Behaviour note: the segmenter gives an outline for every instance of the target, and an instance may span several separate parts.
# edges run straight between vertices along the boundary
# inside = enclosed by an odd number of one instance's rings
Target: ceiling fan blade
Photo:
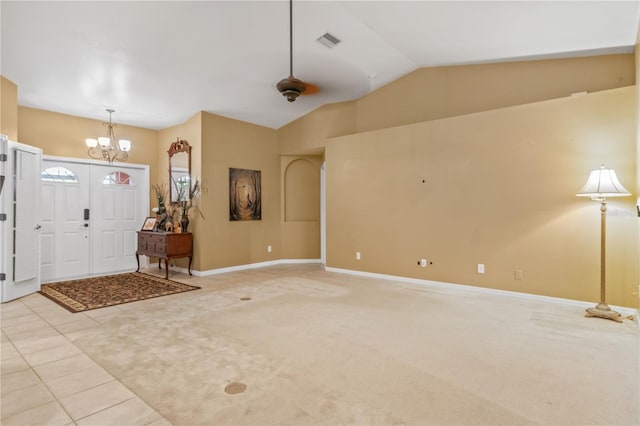
[[[302,96],[312,95],[318,93],[320,89],[317,85],[311,83],[305,82],[303,82],[305,88],[304,92],[301,93]]]

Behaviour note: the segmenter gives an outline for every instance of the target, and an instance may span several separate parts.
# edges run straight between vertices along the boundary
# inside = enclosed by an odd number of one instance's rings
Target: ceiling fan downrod
[[[288,102],[294,102],[298,96],[300,96],[305,90],[305,84],[300,80],[293,76],[293,27],[292,0],[289,0],[289,6],[290,40],[290,47],[289,51],[290,55],[290,72],[288,77],[278,82],[276,87],[280,93],[287,98]]]

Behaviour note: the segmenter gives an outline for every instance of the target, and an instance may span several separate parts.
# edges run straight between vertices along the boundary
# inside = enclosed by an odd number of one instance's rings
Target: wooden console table
[[[189,257],[188,271],[190,276],[193,253],[193,241],[192,234],[188,232],[179,233],[165,232],[137,231],[137,243],[136,259],[138,266],[137,272],[140,268],[139,255],[145,255],[149,257],[154,257],[159,259],[158,265],[161,270],[161,260],[164,259],[165,263],[165,278],[168,279],[169,265],[169,259]]]

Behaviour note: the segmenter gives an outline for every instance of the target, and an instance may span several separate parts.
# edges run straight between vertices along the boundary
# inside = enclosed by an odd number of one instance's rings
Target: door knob
[[[90,226],[89,225],[88,223],[87,223],[86,223],[83,225],[85,228]]]

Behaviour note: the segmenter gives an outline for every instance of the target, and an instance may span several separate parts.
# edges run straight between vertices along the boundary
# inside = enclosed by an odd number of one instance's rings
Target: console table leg
[[[165,279],[168,279],[169,269],[169,258],[165,258]]]
[[[137,252],[136,255],[137,267],[136,272],[139,272],[140,268],[139,258],[139,254]]]
[[[192,256],[189,256],[189,260],[188,269],[189,275],[192,275],[191,270],[192,260]]]

